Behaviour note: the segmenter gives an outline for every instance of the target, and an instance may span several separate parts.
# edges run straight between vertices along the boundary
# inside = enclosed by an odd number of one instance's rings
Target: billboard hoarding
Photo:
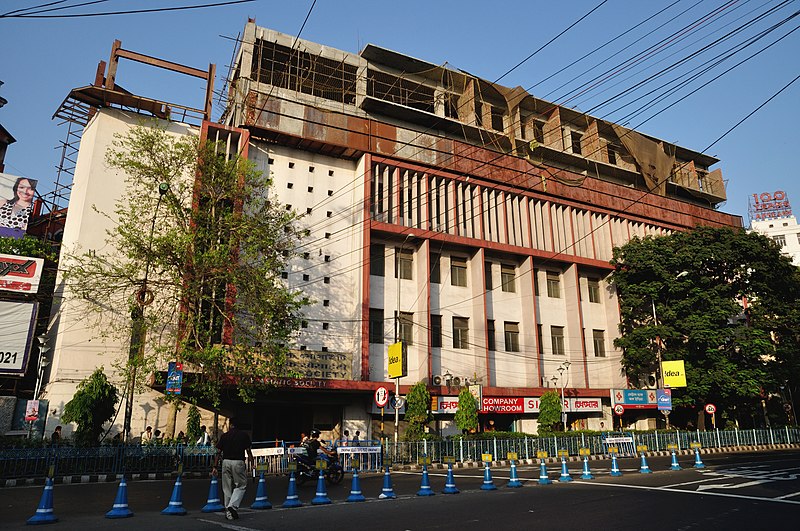
[[[30,217],[33,210],[38,180],[0,173],[0,236],[20,238],[26,233]]]
[[[0,322],[3,330],[0,336],[0,375],[23,376],[27,368],[30,351],[34,336],[38,304],[33,302],[20,302],[0,301]]]
[[[40,258],[35,258],[4,254],[0,254],[0,291],[8,291],[22,293],[34,294],[38,292],[40,282],[44,265],[44,260]]]

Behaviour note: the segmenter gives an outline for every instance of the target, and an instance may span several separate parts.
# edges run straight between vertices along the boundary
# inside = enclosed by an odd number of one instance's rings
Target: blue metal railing
[[[768,429],[693,431],[676,430],[641,433],[616,433],[563,435],[544,437],[524,437],[509,439],[457,439],[437,441],[392,442],[362,441],[360,447],[340,447],[339,459],[345,470],[350,471],[353,458],[358,459],[361,472],[378,471],[385,465],[384,457],[390,458],[393,464],[416,463],[425,455],[433,462],[443,462],[444,456],[453,456],[457,462],[480,461],[483,454],[491,454],[494,460],[504,460],[509,452],[516,452],[518,459],[536,459],[537,451],[546,450],[549,456],[557,456],[559,450],[566,450],[569,455],[578,455],[580,448],[589,448],[591,454],[606,455],[609,446],[617,446],[622,454],[632,454],[638,445],[646,445],[650,451],[664,451],[675,445],[682,450],[690,449],[692,442],[698,442],[705,448],[713,448],[800,443],[800,427],[781,427]],[[51,468],[56,476],[80,475],[173,473],[182,463],[184,472],[210,472],[217,449],[209,446],[163,445],[121,445],[86,448],[65,446],[32,448],[0,448],[0,480],[45,477]],[[300,444],[283,441],[253,443],[257,461],[268,474],[286,474],[291,449]],[[630,447],[615,442],[607,444],[608,437],[632,437]]]

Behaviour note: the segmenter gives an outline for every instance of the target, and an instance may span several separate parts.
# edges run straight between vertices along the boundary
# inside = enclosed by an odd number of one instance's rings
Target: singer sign
[[[24,293],[34,294],[38,292],[44,262],[43,259],[24,257],[13,255],[0,254],[0,290]]]

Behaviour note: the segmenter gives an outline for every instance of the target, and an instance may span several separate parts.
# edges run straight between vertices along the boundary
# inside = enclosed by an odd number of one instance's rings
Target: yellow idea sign
[[[683,360],[677,360],[673,361],[662,361],[662,373],[665,387],[673,388],[686,387],[687,385],[685,369]]]
[[[407,361],[405,345],[401,341],[388,346],[388,375],[389,379],[401,378],[407,376]]]

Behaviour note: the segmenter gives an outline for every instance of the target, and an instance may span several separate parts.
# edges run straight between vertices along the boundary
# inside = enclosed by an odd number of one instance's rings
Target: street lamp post
[[[395,326],[394,343],[400,342],[400,327],[401,323],[400,319],[401,287],[401,259],[404,247],[410,238],[414,237],[414,233],[408,233],[399,248],[395,261],[395,271],[397,279],[397,292],[396,296],[397,300],[397,308],[395,318]],[[394,437],[395,449],[397,448],[399,437],[399,407],[395,407],[395,416]],[[400,399],[400,386],[399,381],[399,377],[395,379],[395,400]]]
[[[136,364],[132,363],[143,355],[145,335],[144,308],[153,301],[153,295],[148,286],[150,256],[154,231],[159,208],[165,194],[169,193],[169,185],[165,183],[160,183],[158,188],[159,196],[153,215],[148,240],[148,253],[145,259],[145,273],[140,287],[135,294],[136,304],[131,312],[132,329],[129,350],[129,373],[127,378],[125,411],[123,429],[123,436],[126,443],[130,443],[134,390],[136,379]]]
[[[659,337],[659,340],[656,345],[657,372],[656,373],[656,385],[658,389],[663,389],[664,387],[663,375],[661,366],[662,362],[661,346],[662,342]],[[656,310],[655,299],[651,297],[652,310],[654,322],[654,326],[658,326],[658,319]],[[675,280],[677,280],[689,274],[687,271],[682,271],[676,275]]]
[[[561,379],[561,386],[560,390],[561,400],[561,415],[564,431],[567,431],[567,412],[565,406],[565,388],[568,375],[568,369],[571,364],[569,361],[564,361],[557,369],[559,376],[553,376],[552,380],[555,386]],[[567,372],[567,377],[563,376],[565,372]]]

